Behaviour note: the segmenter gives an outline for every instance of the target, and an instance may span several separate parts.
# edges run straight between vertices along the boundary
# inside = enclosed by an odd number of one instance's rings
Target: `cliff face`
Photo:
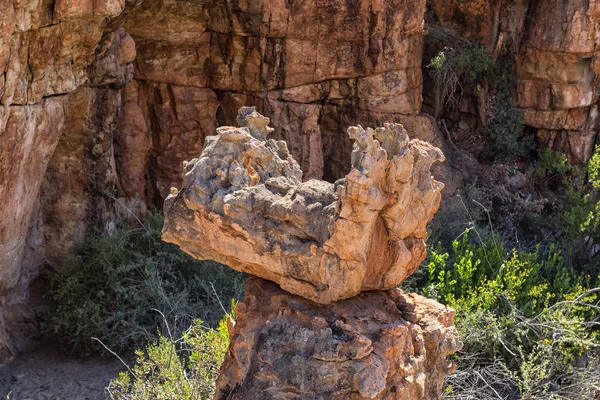
[[[533,19],[529,27],[520,52],[517,58],[518,88],[518,106],[523,108],[526,124],[537,129],[537,139],[541,144],[566,152],[572,161],[580,160],[587,161],[591,157],[600,127],[598,111],[600,60],[600,3],[593,1],[553,1],[537,3],[530,13]]]
[[[272,138],[286,140],[306,179],[319,178],[333,183],[351,170],[352,142],[345,132],[349,125],[376,126],[399,121],[412,135],[443,149],[445,145],[432,118],[422,113],[422,68],[424,0],[283,1],[81,0],[0,1],[0,355],[13,353],[23,346],[17,340],[36,330],[27,302],[28,287],[43,267],[58,267],[72,246],[92,231],[111,231],[118,216],[129,216],[124,206],[142,216],[149,206],[161,205],[171,186],[182,186],[181,162],[199,156],[206,136],[214,133],[217,125],[234,125],[238,108],[252,105],[270,118],[275,129]],[[428,2],[439,21],[469,39],[490,47],[517,41],[515,61],[519,81],[518,104],[524,111],[527,125],[536,131],[539,143],[567,151],[572,160],[589,158],[599,129],[597,105],[598,2],[555,0],[548,2],[521,0],[510,2],[435,0]],[[461,182],[447,165],[433,167],[433,175],[446,182],[446,191],[452,193]]]
[[[44,224],[31,217],[35,213],[39,213],[42,207],[38,194],[43,183],[48,164],[64,132],[70,130],[69,121],[73,118],[69,94],[84,86],[104,84],[109,80],[130,79],[134,54],[123,54],[119,57],[110,57],[102,48],[110,35],[107,18],[119,14],[124,6],[124,1],[93,1],[81,2],[40,0],[27,2],[4,1],[0,5],[0,219],[0,342],[0,356],[16,352],[15,341],[31,327],[23,323],[25,311],[19,307],[24,303],[30,282],[36,275],[43,255],[38,252],[46,240],[41,232]],[[89,67],[95,64],[109,63],[104,70]]]
[[[600,3],[593,1],[583,1],[551,0],[547,1],[527,0],[508,1],[504,0],[484,1],[432,0],[432,9],[440,23],[474,42],[484,44],[492,53],[501,48],[508,49],[514,53],[513,59],[517,79],[515,105],[523,111],[525,123],[535,134],[538,143],[542,148],[547,146],[566,153],[571,162],[586,161],[591,157],[600,127],[598,112],[600,58]]]

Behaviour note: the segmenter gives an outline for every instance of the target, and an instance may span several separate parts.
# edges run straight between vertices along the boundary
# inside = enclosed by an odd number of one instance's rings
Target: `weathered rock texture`
[[[143,2],[128,13],[124,25],[138,47],[135,78],[141,110],[147,110],[146,131],[156,137],[160,136],[160,146],[169,152],[150,170],[167,169],[170,175],[157,176],[160,192],[182,182],[175,174],[183,157],[195,156],[206,135],[213,134],[215,120],[221,125],[233,125],[240,106],[256,106],[259,112],[269,115],[275,126],[274,138],[286,140],[294,157],[299,163],[306,177],[333,181],[346,175],[350,167],[351,140],[340,133],[351,125],[374,126],[373,119],[391,122],[408,115],[418,118],[421,106],[421,56],[423,37],[423,19],[425,0],[402,1],[398,0],[318,1],[291,2],[286,0],[241,2],[216,0],[201,2],[157,0]]]
[[[130,50],[118,52],[119,44],[132,39],[122,30],[112,33],[107,24],[107,18],[119,14],[124,6],[124,1],[110,0],[93,1],[38,0],[24,2],[0,1],[0,320],[0,358],[19,349],[15,345],[22,333],[19,329],[25,314],[18,311],[27,297],[29,283],[37,274],[37,268],[44,259],[37,256],[44,244],[43,225],[37,220],[42,206],[37,200],[47,167],[64,129],[71,129],[66,123],[70,117],[70,99],[68,94],[85,85],[101,85],[127,81],[132,76],[135,53]],[[36,218],[31,219],[36,209]]]
[[[492,52],[502,48],[515,54],[517,82],[516,95],[516,106],[523,110],[526,124],[535,130],[539,145],[548,146],[566,153],[572,162],[586,161],[590,158],[600,130],[600,121],[598,117],[600,55],[600,2],[584,0],[492,0],[461,1],[457,0],[432,0],[432,8],[441,24],[457,32],[472,41],[482,43]]]
[[[552,0],[538,3],[532,13],[532,21],[517,59],[518,87],[518,106],[524,108],[526,125],[537,128],[537,137],[539,142],[565,152],[573,162],[580,161],[586,162],[591,157],[600,127],[600,119],[598,113],[598,101],[600,93],[600,3],[596,1],[578,0]]]
[[[406,294],[399,290],[365,292],[355,297],[324,306],[317,305],[303,298],[287,293],[272,283],[256,278],[248,278],[245,299],[236,307],[237,321],[230,331],[231,344],[218,379],[216,400],[266,399],[346,399],[401,399],[411,400],[440,398],[445,376],[454,370],[453,364],[446,360],[446,356],[460,349],[462,345],[453,326],[454,311],[433,301],[414,294]]]
[[[348,128],[348,134],[354,141],[351,170],[347,176],[334,184],[318,180],[302,181],[302,171],[290,154],[285,142],[266,138],[273,129],[268,127],[269,119],[257,113],[253,107],[244,107],[239,111],[238,122],[241,128],[221,127],[217,129],[218,136],[208,136],[202,154],[185,166],[183,188],[179,193],[175,188],[165,202],[165,223],[162,239],[176,244],[196,258],[217,260],[236,269],[277,282],[283,289],[323,304],[353,296],[365,290],[388,289],[399,284],[416,269],[425,256],[426,225],[438,209],[443,184],[432,179],[430,169],[433,162],[444,160],[441,151],[428,143],[410,139],[401,124],[387,124],[381,128],[364,130],[361,126]]]
[[[421,115],[421,56],[425,0],[402,1],[398,0],[240,2],[217,0],[194,2],[179,0],[64,0],[0,1],[0,265],[0,309],[13,309],[26,298],[27,288],[43,263],[58,267],[67,252],[90,231],[110,231],[120,206],[103,193],[114,193],[118,201],[142,216],[149,206],[160,205],[172,186],[181,186],[180,162],[198,156],[206,136],[213,134],[218,124],[233,124],[240,105],[253,105],[272,116],[277,128],[274,138],[287,140],[306,178],[325,178],[331,182],[349,173],[352,142],[344,132],[350,125],[380,126],[387,122],[401,122],[416,137],[443,145],[431,119]],[[6,332],[0,334],[0,341],[9,342]],[[19,295],[8,301],[7,292]]]

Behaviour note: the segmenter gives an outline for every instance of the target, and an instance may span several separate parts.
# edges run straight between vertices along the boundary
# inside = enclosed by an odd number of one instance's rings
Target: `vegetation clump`
[[[439,49],[427,65],[435,86],[435,103],[434,116],[437,120],[442,117],[444,111],[457,111],[466,93],[477,99],[477,108],[481,133],[485,134],[486,140],[480,156],[493,161],[514,159],[526,156],[532,144],[532,138],[525,134],[525,124],[522,112],[513,106],[512,100],[514,81],[513,65],[510,57],[503,57],[496,48],[491,49],[481,44],[471,42],[444,28],[434,24],[429,27],[428,42],[434,48]]]
[[[590,288],[588,277],[582,276],[572,267],[565,265],[560,251],[553,248],[545,254],[538,249],[531,252],[506,249],[497,236],[486,237],[483,242],[472,240],[468,231],[454,242],[448,252],[439,246],[431,252],[427,268],[413,283],[415,289],[457,310],[456,327],[465,346],[457,356],[458,370],[447,378],[446,398],[462,399],[472,397],[482,399],[512,398],[535,399],[559,398],[582,399],[595,394],[600,385],[599,363],[600,333],[597,329],[600,313],[598,308],[600,288]]]
[[[205,328],[201,320],[195,320],[193,325],[178,339],[160,335],[157,341],[149,344],[144,351],[136,350],[136,363],[134,367],[120,374],[118,378],[111,381],[107,389],[112,400],[168,400],[172,399],[183,400],[190,400],[211,399],[215,390],[215,382],[229,344],[229,336],[227,326],[227,320],[233,315],[226,315],[220,322],[216,329]]]
[[[68,346],[81,353],[88,354],[108,347],[113,351],[124,351],[136,348],[167,334],[166,329],[168,323],[171,327],[171,334],[178,337],[191,326],[195,319],[200,319],[210,326],[215,326],[226,311],[220,299],[238,299],[242,296],[244,281],[243,275],[215,262],[198,261],[184,253],[174,245],[163,242],[161,238],[163,219],[161,214],[152,214],[142,227],[134,229],[123,227],[110,234],[104,234],[91,237],[79,246],[54,279],[53,295],[56,305],[54,320],[55,330]],[[97,338],[103,345],[91,338]]]

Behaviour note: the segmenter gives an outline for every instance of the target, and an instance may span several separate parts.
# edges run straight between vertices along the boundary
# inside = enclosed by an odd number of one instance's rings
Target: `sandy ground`
[[[124,366],[117,360],[93,358],[84,360],[66,356],[60,352],[59,347],[51,343],[45,343],[29,353],[20,356],[16,359],[4,364],[0,364],[0,400],[6,400],[8,395],[10,400],[85,400],[108,399],[105,389],[111,379],[117,376]]]

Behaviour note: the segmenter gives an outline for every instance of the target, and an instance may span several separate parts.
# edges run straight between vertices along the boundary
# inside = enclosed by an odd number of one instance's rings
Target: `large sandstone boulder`
[[[454,311],[433,301],[414,294],[406,294],[399,290],[366,292],[352,298],[321,306],[300,297],[287,293],[272,283],[256,278],[248,278],[246,286],[246,297],[236,308],[237,322],[230,329],[231,344],[217,382],[216,400],[274,399],[281,400],[304,399],[324,400],[379,399],[435,399],[440,397],[445,376],[455,368],[445,357],[463,347],[453,325]]]
[[[439,206],[442,184],[431,177],[430,168],[433,162],[443,160],[442,151],[425,142],[410,139],[401,124],[388,124],[375,130],[352,127],[347,131],[355,143],[352,155],[352,169],[346,177],[333,184],[317,180],[302,181],[302,172],[288,150],[285,142],[266,138],[272,129],[268,127],[269,119],[259,114],[251,107],[241,108],[238,119],[241,128],[221,127],[217,129],[218,136],[208,136],[202,155],[185,165],[183,188],[179,192],[175,189],[165,202],[165,222],[162,239],[176,244],[196,258],[217,260],[235,269],[278,282],[285,290],[323,304],[353,296],[364,290],[389,289],[399,284],[414,271],[425,257],[426,226]]]

